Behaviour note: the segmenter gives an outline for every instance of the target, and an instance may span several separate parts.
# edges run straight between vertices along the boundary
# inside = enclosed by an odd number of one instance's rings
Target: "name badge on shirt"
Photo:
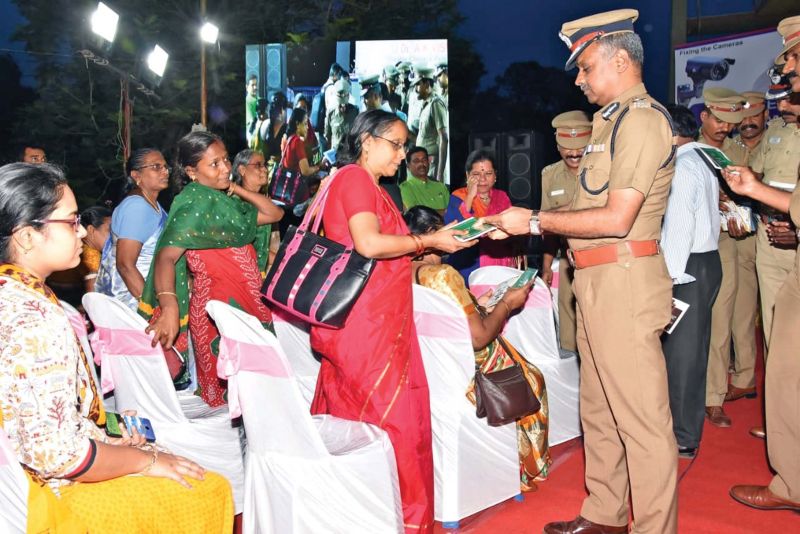
[[[770,137],[768,141],[771,144],[777,144],[781,143],[781,137]]]
[[[589,144],[591,145],[587,145],[584,152],[585,154],[594,153],[604,152],[605,150],[605,144]]]
[[[562,195],[566,192],[565,191],[564,189],[559,189],[550,192],[550,196],[557,196]]]

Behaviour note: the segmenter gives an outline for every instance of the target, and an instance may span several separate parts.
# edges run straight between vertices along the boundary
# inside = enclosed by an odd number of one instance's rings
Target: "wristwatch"
[[[540,225],[539,210],[532,210],[531,216],[529,220],[529,227],[531,235],[541,235],[542,233]]]

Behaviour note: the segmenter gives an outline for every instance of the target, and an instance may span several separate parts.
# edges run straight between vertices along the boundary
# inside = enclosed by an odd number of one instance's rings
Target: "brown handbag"
[[[490,373],[484,373],[476,367],[474,382],[474,387],[476,402],[476,417],[485,418],[490,426],[501,426],[538,412],[541,406],[530,386],[519,363],[515,361],[512,367]],[[498,342],[511,354],[502,338],[498,336]]]

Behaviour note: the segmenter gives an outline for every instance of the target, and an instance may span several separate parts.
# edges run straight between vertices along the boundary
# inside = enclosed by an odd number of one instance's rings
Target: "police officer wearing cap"
[[[637,10],[625,9],[595,15],[564,24],[560,35],[572,52],[566,68],[579,67],[576,82],[590,101],[603,107],[593,117],[592,133],[579,168],[579,185],[570,210],[540,211],[512,208],[484,220],[501,228],[493,236],[549,232],[567,236],[575,274],[573,286],[577,301],[578,332],[577,343],[582,362],[580,396],[586,466],[585,483],[589,493],[577,519],[545,525],[544,533],[628,533],[629,497],[632,504],[633,532],[667,534],[677,531],[677,446],[672,427],[665,363],[659,336],[670,319],[672,283],[657,244],[674,168],[673,132],[667,111],[648,95],[641,78],[643,52],[640,38],[634,33],[633,23],[638,17]]]
[[[340,141],[346,135],[358,114],[358,109],[354,105],[349,103],[351,85],[348,79],[342,78],[333,84],[333,89],[335,97],[335,105],[327,110],[324,135],[331,148],[338,148]]]
[[[745,106],[743,110],[743,118],[738,128],[738,132],[733,138],[734,141],[745,147],[748,160],[755,151],[759,145],[764,133],[767,123],[769,114],[764,93],[755,91],[742,92],[741,94],[745,101]]]
[[[448,67],[447,63],[439,63],[436,68],[434,75],[437,85],[437,93],[445,103],[447,107],[449,104],[449,80]]]
[[[711,337],[706,380],[706,417],[714,425],[723,428],[731,427],[731,420],[722,407],[728,392],[728,374],[731,340],[734,346],[736,362],[732,382],[735,386],[746,390],[748,395],[754,393],[754,368],[756,352],[755,337],[755,319],[757,311],[758,288],[755,267],[755,237],[733,220],[728,220],[726,230],[720,229],[718,248],[723,270],[722,283],[712,309]],[[704,89],[703,96],[706,105],[700,115],[701,127],[698,142],[718,148],[723,151],[735,165],[747,165],[747,148],[728,136],[743,119],[745,98],[733,90],[721,87]],[[720,191],[720,201],[732,200],[738,204],[749,203],[749,199],[738,197],[729,200],[724,191]]]
[[[365,111],[379,109],[383,109],[382,105],[384,101],[382,90],[378,75],[365,76],[360,80],[361,88],[361,95],[363,102]]]
[[[765,372],[765,405],[767,444],[769,463],[776,473],[768,485],[739,485],[731,488],[730,495],[740,503],[760,510],[792,510],[800,513],[800,409],[800,359],[798,355],[800,324],[800,254],[796,254],[794,267],[779,290],[775,303],[769,354]],[[781,212],[788,213],[796,226],[800,226],[800,187],[790,193],[764,184],[746,167],[732,169],[724,174],[731,188],[739,194],[747,195]],[[800,76],[800,15],[782,20],[778,26],[784,45],[775,63],[784,64],[784,73],[794,72]],[[792,90],[800,93],[800,77],[792,77]]]
[[[421,106],[419,110],[419,121],[416,133],[416,144],[426,149],[432,158],[431,164],[430,177],[442,183],[446,183],[445,174],[447,163],[449,142],[447,105],[434,91],[433,69],[419,66],[416,70],[416,76],[413,82]]]
[[[571,204],[578,185],[578,170],[583,152],[590,139],[592,123],[583,111],[569,111],[556,116],[551,124],[555,131],[555,139],[561,160],[544,168],[542,172],[542,193],[541,210],[568,208]],[[566,257],[566,248],[564,240],[555,235],[546,235],[543,240],[544,250],[543,255],[542,278],[550,286],[553,278],[552,262],[556,254],[560,254],[558,288],[559,337],[561,349],[577,352],[576,335],[575,301],[572,286],[573,271]]]

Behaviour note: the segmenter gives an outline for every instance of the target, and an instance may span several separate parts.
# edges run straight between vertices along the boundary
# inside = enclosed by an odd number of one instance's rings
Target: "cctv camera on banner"
[[[722,81],[728,74],[731,66],[735,63],[735,59],[731,58],[702,57],[693,58],[687,61],[685,71],[688,77],[692,80],[692,84],[683,84],[678,87],[678,103],[682,105],[688,105],[692,98],[698,98],[702,96],[704,85],[706,81]]]

